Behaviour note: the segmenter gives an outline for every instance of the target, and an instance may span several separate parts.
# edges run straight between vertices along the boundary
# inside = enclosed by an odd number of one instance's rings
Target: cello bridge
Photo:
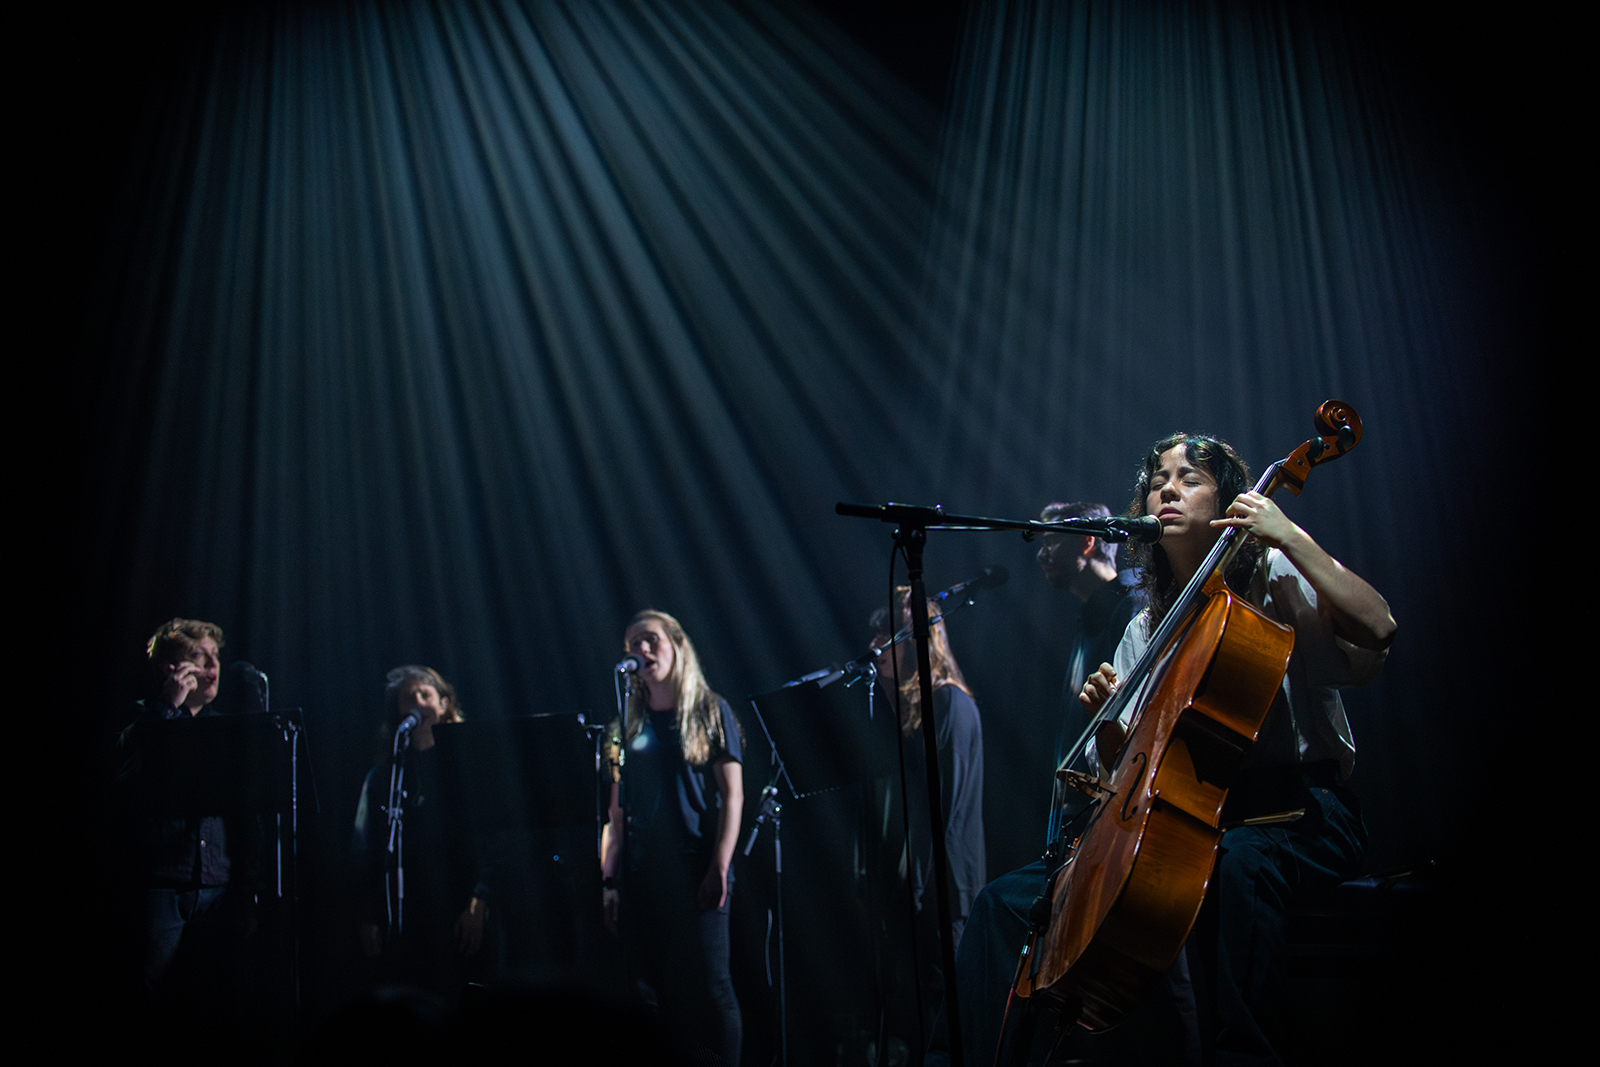
[[[1082,772],[1061,767],[1056,773],[1059,780],[1075,789],[1090,799],[1096,799],[1102,794],[1107,794],[1111,792],[1108,788],[1098,777]]]

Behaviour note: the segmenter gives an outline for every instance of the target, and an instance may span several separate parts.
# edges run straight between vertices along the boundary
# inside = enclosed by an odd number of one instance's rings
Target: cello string
[[[1165,653],[1178,631],[1188,620],[1190,609],[1205,583],[1223,562],[1223,556],[1227,555],[1230,563],[1236,545],[1242,546],[1244,540],[1236,535],[1236,526],[1225,529],[1178,599],[1168,611],[1127,679],[1120,679],[1116,690],[1091,720],[1063,761],[1062,766],[1069,766],[1086,751],[1088,742],[1101,724],[1121,715],[1122,711]],[[1270,465],[1257,483],[1254,491],[1263,492],[1282,466],[1281,460]],[[1138,724],[1136,717],[1128,723],[1129,733]],[[1141,684],[1130,687],[1128,683],[1136,680]]]
[[[1248,533],[1239,537],[1236,526],[1225,529],[1177,601],[1168,612],[1127,679],[1120,680],[1111,696],[1092,717],[1067,754],[1058,765],[1053,788],[1046,847],[1047,851],[1056,841],[1061,828],[1060,818],[1063,787],[1060,771],[1071,766],[1086,753],[1089,741],[1102,723],[1120,718],[1123,709],[1142,691],[1158,660],[1172,644],[1177,632],[1188,618],[1194,600],[1214,572],[1226,571],[1249,538]],[[1278,487],[1275,482],[1287,461],[1280,459],[1266,467],[1253,490],[1270,497]],[[1126,749],[1125,745],[1109,768],[1096,756],[1102,770],[1114,770]],[[1126,727],[1128,735],[1137,727],[1141,704]],[[1139,684],[1130,688],[1126,682],[1136,679]]]

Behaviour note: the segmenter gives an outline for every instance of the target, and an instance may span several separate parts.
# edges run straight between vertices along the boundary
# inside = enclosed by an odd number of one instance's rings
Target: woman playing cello
[[[1343,787],[1354,762],[1354,743],[1337,689],[1363,684],[1377,675],[1396,628],[1387,604],[1372,586],[1336,561],[1268,498],[1251,490],[1247,468],[1229,445],[1212,438],[1177,434],[1154,445],[1144,459],[1131,514],[1159,518],[1163,536],[1141,562],[1150,607],[1130,624],[1114,658],[1086,681],[1080,699],[1091,712],[1098,710],[1137,662],[1164,614],[1228,526],[1252,535],[1226,574],[1228,585],[1270,617],[1294,630],[1293,657],[1261,729],[1229,791],[1221,820],[1226,829],[1204,904],[1185,950],[1188,971],[1197,977],[1198,1038],[1207,1063],[1270,1063],[1279,1061],[1287,910],[1297,893],[1353,874],[1364,850],[1365,834],[1354,797]],[[1242,824],[1302,810],[1293,821]],[[1128,702],[1121,726],[1126,726],[1137,700]]]

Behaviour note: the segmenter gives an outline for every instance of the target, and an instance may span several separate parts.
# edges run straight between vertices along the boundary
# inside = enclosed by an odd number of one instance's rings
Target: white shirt
[[[1319,608],[1316,592],[1282,552],[1270,548],[1252,581],[1249,598],[1264,614],[1295,629],[1295,645],[1286,674],[1256,742],[1244,760],[1243,767],[1284,766],[1338,760],[1341,778],[1348,778],[1354,766],[1355,745],[1338,689],[1365,684],[1379,674],[1387,652],[1362,649],[1335,634],[1331,614]],[[1130,621],[1112,661],[1119,680],[1129,676],[1141,657],[1150,638],[1150,614],[1146,610]],[[1119,722],[1126,728],[1141,700],[1138,696],[1126,705]],[[1087,752],[1098,774],[1099,764],[1092,740]]]

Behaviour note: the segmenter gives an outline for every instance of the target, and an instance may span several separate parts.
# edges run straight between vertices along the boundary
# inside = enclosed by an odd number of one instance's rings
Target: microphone
[[[1009,571],[1001,564],[991,564],[984,567],[977,576],[967,581],[959,583],[936,595],[935,600],[942,603],[948,599],[960,596],[970,590],[997,588],[1005,584],[1009,579]]]
[[[229,669],[243,675],[255,678],[263,679],[266,677],[265,673],[255,666],[247,661],[239,660],[231,664]]]
[[[642,665],[638,657],[633,655],[628,655],[616,665],[615,669],[616,673],[633,674],[639,671]]]
[[[422,723],[418,713],[412,712],[402,719],[397,730],[397,737],[402,736],[417,728]]]
[[[255,698],[255,710],[265,713],[270,711],[269,688],[269,680],[266,673],[247,661],[239,660],[231,664],[227,669],[230,673],[238,676],[244,682],[248,683],[247,691],[252,692]]]
[[[968,583],[971,587],[980,588],[997,588],[1005,584],[1009,579],[1009,572],[1005,566],[998,564],[990,564],[982,569],[979,575]]]
[[[1122,532],[1131,540],[1144,544],[1155,544],[1161,539],[1163,530],[1160,520],[1154,516],[1144,516],[1137,518],[1113,517],[1103,520],[1112,529]]]

